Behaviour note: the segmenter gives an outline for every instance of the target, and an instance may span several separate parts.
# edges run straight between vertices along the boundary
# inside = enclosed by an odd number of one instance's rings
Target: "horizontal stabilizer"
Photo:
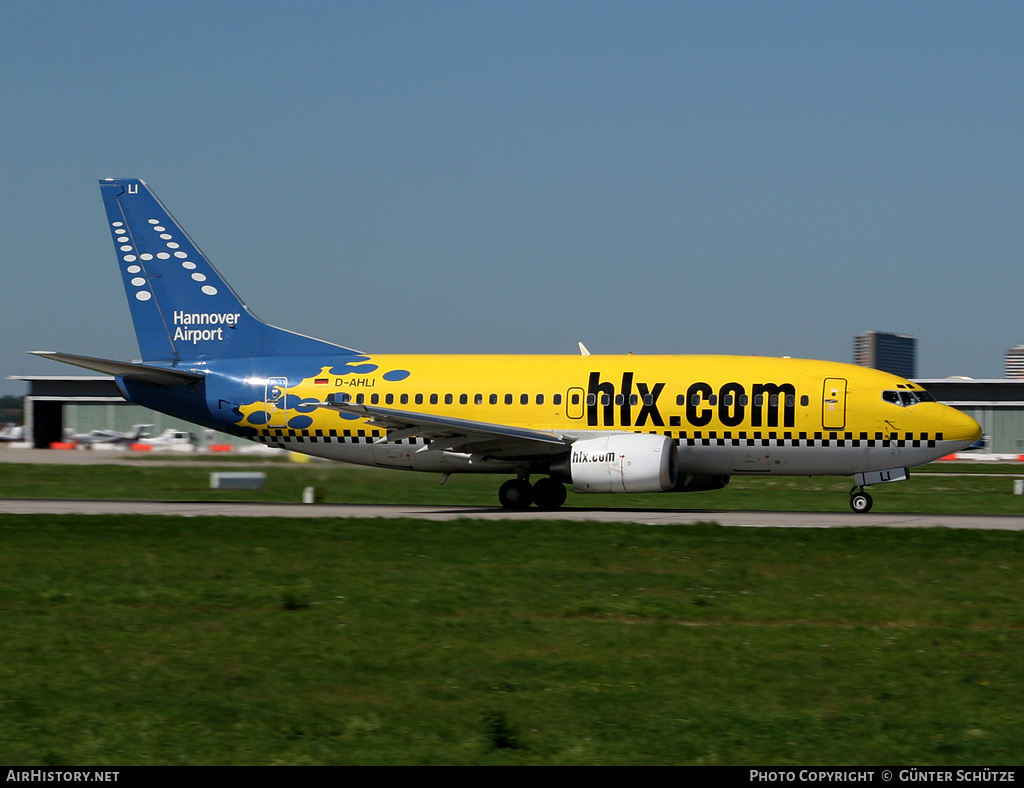
[[[205,378],[201,373],[157,367],[134,363],[49,351],[30,351],[31,354],[106,374],[159,385],[181,385],[194,383]]]

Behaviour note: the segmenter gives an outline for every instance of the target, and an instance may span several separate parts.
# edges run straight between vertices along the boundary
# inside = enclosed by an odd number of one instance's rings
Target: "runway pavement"
[[[578,522],[628,522],[651,525],[683,525],[701,522],[715,522],[724,526],[745,527],[790,527],[801,528],[884,527],[906,528],[939,527],[999,530],[1024,530],[1024,517],[926,514],[770,512],[708,510],[659,510],[564,508],[552,513],[534,509],[523,512],[513,512],[494,507],[400,505],[287,504],[86,500],[23,499],[0,499],[0,514],[120,514],[198,516],[338,518],[407,518],[442,521],[466,518],[493,521],[555,520]]]
[[[724,526],[826,528],[871,526],[904,528],[939,527],[1002,530],[1024,530],[1024,516],[992,516],[937,514],[889,514],[877,511],[867,514],[848,512],[773,512],[675,509],[671,510],[601,509],[567,506],[552,513],[535,509],[515,512],[493,507],[401,505],[292,504],[31,499],[0,499],[0,513],[37,514],[117,514],[244,517],[407,518],[440,521],[468,518],[492,521],[555,520],[578,522],[628,522],[653,525],[683,525],[701,522],[715,522]],[[126,451],[56,451],[20,449],[0,451],[0,462],[22,462],[70,464],[201,464],[213,468],[210,463],[179,456],[165,459],[139,458]],[[235,461],[229,466],[238,470],[250,463]],[[265,461],[257,457],[252,462],[265,466]]]

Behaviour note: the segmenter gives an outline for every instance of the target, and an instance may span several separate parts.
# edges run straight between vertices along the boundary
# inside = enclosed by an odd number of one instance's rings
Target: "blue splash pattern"
[[[315,397],[301,397],[290,392],[277,402],[278,409],[290,412],[290,416],[287,422],[287,429],[304,430],[313,426],[315,412],[325,405],[325,401]],[[364,376],[379,371],[379,365],[372,362],[370,356],[358,355],[346,360],[344,365],[324,366],[320,374],[314,377],[324,377],[332,375],[340,377],[351,375]],[[264,427],[269,425],[269,416],[265,409],[261,408],[244,416],[237,406],[235,412],[239,424],[244,421],[255,427]],[[412,376],[409,370],[393,369],[381,374],[381,380],[388,382],[401,382]],[[340,411],[333,411],[341,421],[358,421],[362,419],[361,415]],[[305,379],[308,383],[307,373],[289,375],[289,387],[297,385]],[[259,405],[262,400],[256,400],[248,405]]]
[[[330,374],[341,376],[352,374],[364,375],[372,373],[378,369],[378,365],[374,364],[363,364],[355,362],[362,362],[369,361],[371,358],[364,356],[356,356],[350,361],[346,362],[345,366],[340,368],[335,367],[331,369]]]

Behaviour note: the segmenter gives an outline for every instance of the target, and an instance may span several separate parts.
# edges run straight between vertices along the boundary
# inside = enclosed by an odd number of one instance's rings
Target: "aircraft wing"
[[[555,431],[538,430],[395,409],[331,399],[325,406],[342,412],[356,414],[368,419],[370,423],[391,431],[386,437],[379,439],[380,443],[396,442],[412,436],[431,439],[430,449],[475,453],[485,453],[491,456],[505,458],[557,454],[567,449],[577,438],[574,434]]]

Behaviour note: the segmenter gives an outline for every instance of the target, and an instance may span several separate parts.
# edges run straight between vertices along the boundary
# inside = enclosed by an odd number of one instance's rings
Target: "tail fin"
[[[323,354],[355,354],[354,350],[267,325],[253,315],[143,181],[136,179],[101,179],[101,191],[143,360],[172,362],[216,358]]]

